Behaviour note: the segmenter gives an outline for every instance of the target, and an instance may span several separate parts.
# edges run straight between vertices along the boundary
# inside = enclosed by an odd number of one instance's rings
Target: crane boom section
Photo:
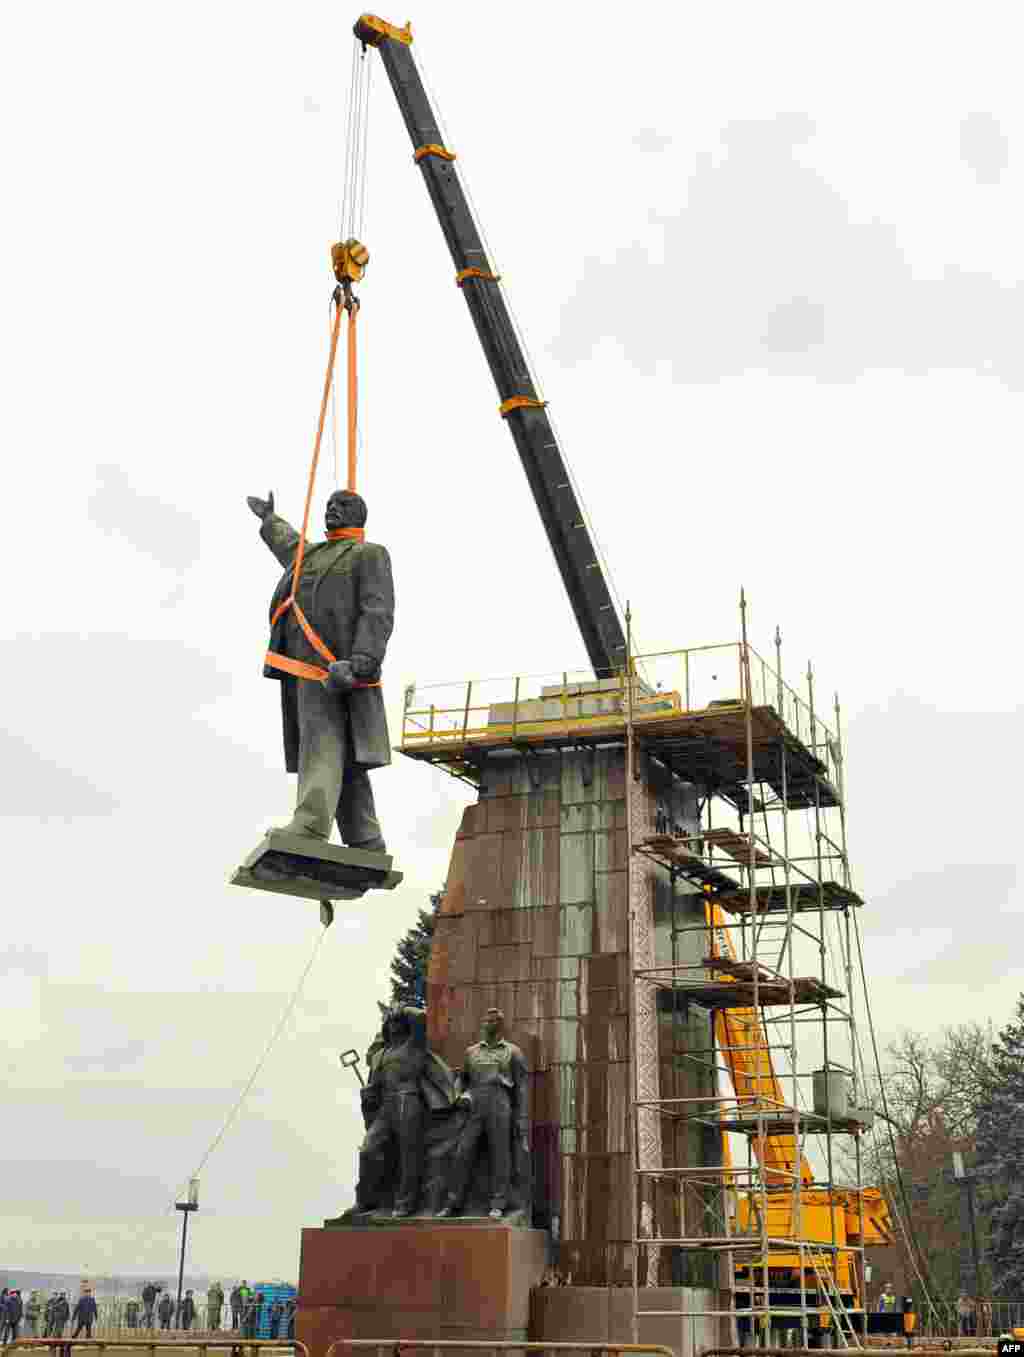
[[[592,665],[598,678],[624,671],[627,645],[622,625],[548,414],[534,383],[499,283],[494,274],[451,152],[446,147],[412,52],[412,34],[371,15],[363,15],[354,26],[355,37],[378,50],[411,140],[414,153],[455,266],[457,277],[498,392],[502,413],[508,423]]]
[[[715,1013],[716,1037],[729,1070],[739,1109],[745,1113],[760,1107],[766,1113],[779,1112],[785,1103],[783,1092],[774,1069],[762,1019],[758,1010],[747,1008],[724,1008]],[[755,1142],[755,1151],[763,1160],[766,1182],[776,1185],[788,1185],[798,1170],[802,1184],[809,1184],[813,1179],[811,1168],[802,1154],[798,1154],[795,1137],[791,1134],[773,1134]],[[716,951],[735,960],[736,951],[721,908],[715,903],[709,902],[704,906],[709,921],[713,926]]]

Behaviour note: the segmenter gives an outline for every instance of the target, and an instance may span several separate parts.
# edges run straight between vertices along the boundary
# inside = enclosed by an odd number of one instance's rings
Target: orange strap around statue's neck
[[[362,527],[343,527],[338,529],[327,531],[325,540],[330,541],[347,540],[364,541],[365,537],[365,529]]]

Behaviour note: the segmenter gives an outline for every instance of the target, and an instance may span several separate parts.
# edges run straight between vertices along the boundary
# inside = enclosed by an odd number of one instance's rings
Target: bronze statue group
[[[424,1213],[440,1218],[458,1217],[466,1208],[502,1221],[511,1205],[525,1208],[528,1193],[524,1185],[529,1133],[528,1078],[524,1053],[503,1037],[503,1015],[493,1007],[485,1014],[481,1041],[469,1047],[457,1073],[427,1047],[425,1010],[402,1006],[389,1011],[376,1041],[367,1054],[368,1079],[360,1094],[366,1134],[359,1155],[359,1177],[353,1216],[388,1210],[396,1220]]]

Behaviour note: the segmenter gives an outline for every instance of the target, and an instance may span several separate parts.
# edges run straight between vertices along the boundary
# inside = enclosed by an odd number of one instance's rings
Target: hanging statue
[[[263,675],[280,683],[285,767],[299,779],[292,821],[272,831],[232,878],[235,883],[328,900],[359,895],[372,886],[393,887],[401,878],[391,867],[375,806],[369,771],[390,764],[391,752],[380,678],[395,611],[390,557],[383,546],[365,541],[366,503],[358,493],[339,489],[327,500],[325,541],[303,544],[296,585],[295,566],[301,536],[274,509],[274,498],[248,497],[247,504],[261,522],[260,535],[284,570],[270,602],[271,636]],[[355,854],[328,844],[335,821],[343,844]]]
[[[283,832],[328,841],[335,818],[343,843],[351,847],[384,854],[385,844],[377,817],[368,771],[390,764],[390,748],[384,703],[379,680],[394,616],[394,595],[390,559],[385,547],[363,540],[368,507],[359,494],[342,489],[329,496],[326,512],[326,541],[306,546],[295,599],[311,629],[337,659],[325,665],[323,654],[313,646],[294,609],[280,610],[292,592],[292,570],[300,535],[274,511],[274,499],[248,498],[249,507],[261,521],[260,535],[285,571],[271,599],[272,634],[264,676],[280,681],[286,771],[299,774],[295,814]],[[324,679],[298,677],[274,663],[275,655],[327,671]]]

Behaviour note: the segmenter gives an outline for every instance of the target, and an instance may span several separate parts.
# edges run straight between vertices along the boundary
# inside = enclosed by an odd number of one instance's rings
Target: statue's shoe
[[[435,1218],[453,1218],[459,1215],[459,1208],[450,1204],[442,1207],[436,1214]]]
[[[489,1213],[490,1218],[493,1219],[499,1220],[503,1218],[504,1213],[502,1209],[495,1207]]]
[[[381,836],[376,839],[370,840],[357,844],[349,844],[348,847],[354,848],[360,851],[382,855],[386,855],[387,851],[386,842]]]

